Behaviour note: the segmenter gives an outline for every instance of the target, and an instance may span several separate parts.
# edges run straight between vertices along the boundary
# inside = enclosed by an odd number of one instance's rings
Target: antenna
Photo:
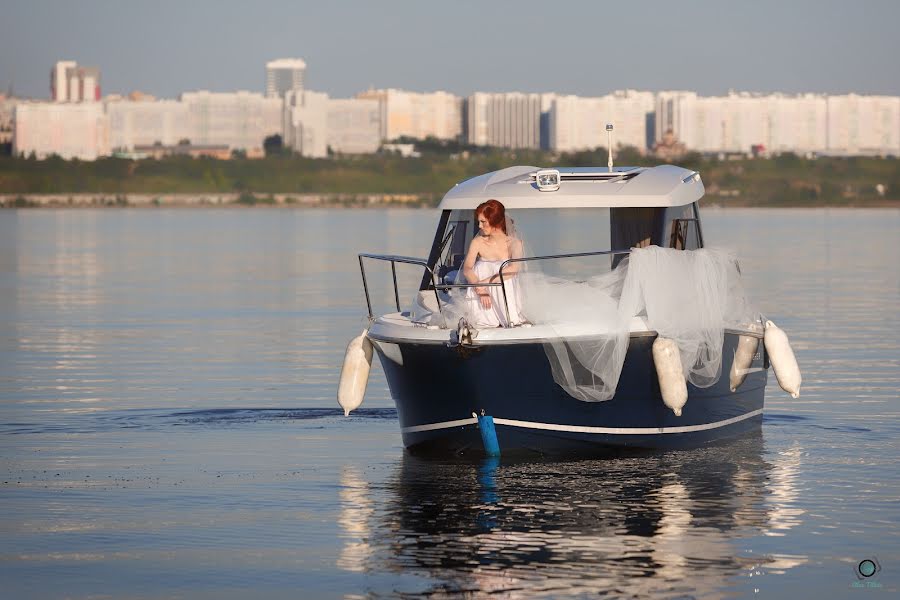
[[[613,129],[613,125],[610,123],[606,123],[606,128],[608,143],[608,169],[610,173],[613,171],[613,154],[612,147],[611,136]]]

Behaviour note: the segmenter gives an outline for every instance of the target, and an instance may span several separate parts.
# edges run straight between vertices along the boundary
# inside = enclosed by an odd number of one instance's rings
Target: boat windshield
[[[524,256],[531,257],[610,250],[610,210],[606,208],[571,208],[545,209],[520,209],[508,211],[507,215],[511,218],[516,231],[524,246]],[[436,273],[444,282],[452,283],[456,272],[461,267],[471,240],[478,232],[477,223],[472,210],[452,210],[447,216],[432,252]],[[542,261],[541,269],[553,275],[577,277],[582,274],[587,275],[610,269],[611,260],[604,257],[588,257],[546,261]]]
[[[550,208],[509,210],[507,214],[523,244],[523,257],[538,257],[625,250],[653,245],[682,250],[691,250],[703,247],[699,218],[696,203],[678,207],[590,208]],[[469,244],[479,230],[472,210],[453,210],[443,212],[429,260],[440,282],[444,284],[457,284],[457,273],[462,267]],[[601,274],[615,268],[625,256],[619,254],[526,261],[525,269],[537,269],[548,275],[577,281]],[[430,289],[431,279],[426,273],[420,289]]]

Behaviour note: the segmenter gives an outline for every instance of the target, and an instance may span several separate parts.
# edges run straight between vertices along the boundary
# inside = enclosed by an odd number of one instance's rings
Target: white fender
[[[652,353],[659,382],[660,389],[665,405],[674,411],[676,416],[681,416],[683,407],[687,400],[687,389],[680,356],[679,350],[674,340],[659,337],[653,342]]]
[[[367,337],[367,330],[363,330],[362,334],[352,339],[348,345],[342,369],[337,396],[338,403],[344,410],[346,416],[361,405],[364,397],[371,365],[373,353],[373,345]]]
[[[783,390],[787,392],[794,398],[799,398],[802,377],[797,362],[785,332],[779,328],[771,321],[767,321],[764,337],[765,348],[779,384]]]
[[[758,348],[759,339],[752,336],[740,335],[730,373],[730,388],[733,393],[742,384],[752,363],[753,357]]]

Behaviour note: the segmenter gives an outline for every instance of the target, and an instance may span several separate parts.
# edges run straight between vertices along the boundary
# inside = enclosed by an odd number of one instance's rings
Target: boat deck
[[[611,334],[609,330],[586,330],[582,324],[574,323],[540,324],[528,324],[507,328],[502,327],[478,329],[472,345],[501,345],[521,343],[534,343],[548,340],[594,338]],[[446,344],[454,330],[412,322],[407,312],[397,312],[384,315],[374,320],[368,332],[368,336],[371,340],[386,342],[412,342],[426,344]],[[657,336],[656,332],[648,327],[645,318],[638,316],[631,319],[629,330],[630,337]],[[758,331],[750,330],[725,329],[726,332],[762,338],[762,334]]]

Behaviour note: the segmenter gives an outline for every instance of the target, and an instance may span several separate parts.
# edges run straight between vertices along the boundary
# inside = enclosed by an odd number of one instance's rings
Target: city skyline
[[[892,63],[900,44],[891,30],[900,19],[900,3],[869,0],[861,9],[838,2],[796,2],[784,7],[775,2],[728,6],[703,0],[674,5],[652,2],[644,14],[622,16],[621,5],[569,3],[549,5],[531,2],[480,4],[462,1],[448,6],[409,2],[313,4],[270,1],[253,8],[242,3],[198,1],[182,6],[165,0],[151,5],[121,4],[90,0],[73,5],[45,0],[8,6],[0,31],[6,51],[0,54],[0,87],[13,86],[17,95],[42,99],[49,98],[48,73],[55,62],[68,59],[101,68],[103,94],[141,91],[168,99],[193,90],[265,92],[265,62],[284,57],[301,57],[310,65],[304,87],[348,98],[370,87],[428,91],[443,90],[465,96],[477,91],[549,92],[595,96],[621,89],[689,89],[708,96],[738,91],[795,93],[900,95],[900,80]],[[170,18],[177,5],[179,19]]]
[[[327,93],[299,89],[302,70],[283,82],[294,87],[281,96],[247,92],[187,92],[178,99],[85,98],[70,102],[0,100],[0,130],[11,140],[13,154],[91,160],[120,152],[130,156],[189,151],[228,159],[235,150],[250,158],[263,158],[267,139],[280,135],[283,147],[306,157],[323,158],[331,154],[369,154],[397,138],[457,140],[480,146],[578,151],[601,147],[608,141],[607,124],[616,123],[615,144],[671,157],[689,150],[710,153],[764,154],[784,153],[900,156],[900,96],[740,94],[712,97],[685,91],[646,92],[627,90],[597,98],[568,95],[478,92],[464,99],[444,92],[424,93],[393,90],[372,90],[353,99],[330,98]],[[95,72],[64,61],[56,68],[74,74]]]

